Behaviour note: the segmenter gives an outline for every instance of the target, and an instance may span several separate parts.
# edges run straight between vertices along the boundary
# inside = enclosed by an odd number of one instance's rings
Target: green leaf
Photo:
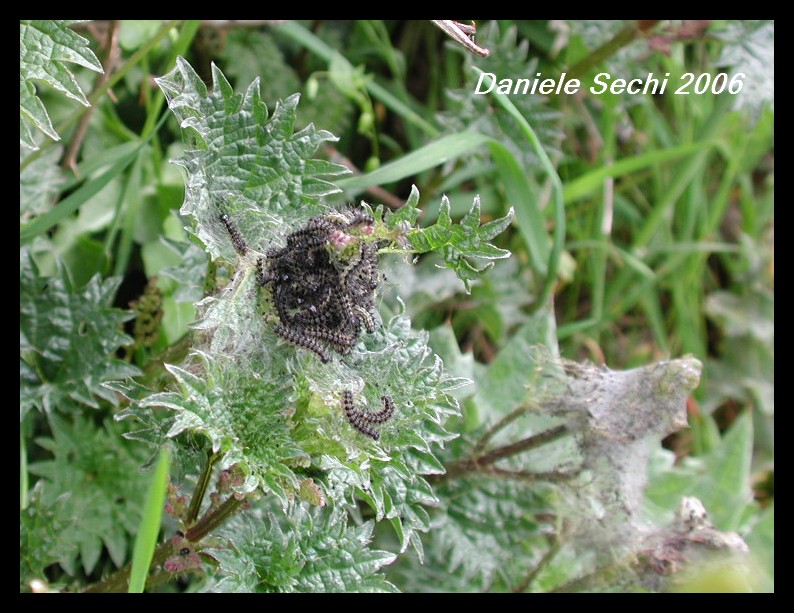
[[[724,531],[737,530],[748,505],[752,504],[752,493],[748,487],[751,463],[753,432],[751,414],[745,413],[737,420],[718,446],[696,462],[672,469],[654,479],[647,492],[648,498],[660,507],[670,510],[684,496],[694,496],[701,500],[715,526]]]
[[[394,161],[366,174],[337,181],[337,185],[344,189],[352,190],[395,182],[407,177],[412,177],[424,171],[438,166],[449,160],[454,159],[487,143],[489,138],[474,131],[466,130],[437,139]]]
[[[508,250],[497,248],[488,241],[504,231],[514,217],[512,208],[505,217],[480,225],[480,199],[476,196],[471,208],[458,225],[453,225],[449,212],[450,206],[448,198],[443,195],[437,223],[426,228],[410,230],[408,236],[412,250],[417,253],[436,251],[442,258],[446,266],[452,269],[464,283],[467,293],[470,293],[470,283],[493,266],[492,260],[506,258],[511,255]],[[490,260],[484,267],[478,268],[472,263],[471,258]]]
[[[529,290],[532,286],[532,273],[515,258],[511,258],[496,266],[472,288],[471,301],[472,307],[456,314],[453,320],[453,327],[456,331],[468,329],[472,326],[481,326],[492,341],[501,346],[511,340],[517,328],[528,320],[527,312],[537,297]],[[553,319],[549,321],[551,332],[540,343],[555,343],[556,329]]]
[[[774,416],[774,294],[755,286],[745,297],[722,291],[715,292],[706,297],[705,310],[708,317],[717,324],[722,332],[720,359],[709,360],[706,365],[709,384],[709,393],[703,404],[704,411],[711,411],[727,402],[737,401],[750,404],[758,409],[757,417],[761,415]]]
[[[30,492],[28,505],[20,513],[20,584],[45,578],[45,569],[54,564],[59,564],[71,574],[74,573],[74,561],[79,553],[77,543],[68,536],[73,533],[79,518],[70,515],[64,507],[69,501],[69,492],[64,492],[59,496],[44,495],[45,490],[53,489],[52,483],[39,480]]]
[[[90,106],[75,77],[66,63],[73,63],[103,73],[102,65],[88,46],[88,41],[67,27],[76,21],[58,20],[20,20],[20,143],[32,149],[38,148],[30,128],[36,128],[55,140],[60,140],[59,135],[55,132],[43,103],[37,96],[34,81],[44,82],[85,106]]]
[[[392,592],[397,590],[378,571],[395,560],[394,554],[369,547],[373,525],[370,521],[357,527],[348,525],[347,514],[339,508],[330,512],[316,509],[308,510],[303,505],[292,505],[288,513],[281,519],[272,513],[261,519],[254,519],[249,516],[242,517],[236,529],[224,531],[230,547],[223,549],[208,549],[203,552],[218,560],[221,579],[210,585],[209,591],[220,592]]]
[[[363,487],[356,483],[361,494],[375,512],[377,518],[401,518],[398,533],[401,537],[400,548],[402,553],[415,538],[415,533],[427,531],[430,527],[429,517],[423,507],[437,504],[436,497],[422,475],[436,474],[443,470],[437,457],[438,447],[455,438],[444,426],[448,418],[459,415],[458,404],[453,395],[456,390],[468,384],[468,380],[447,375],[440,360],[427,345],[428,333],[410,334],[410,320],[403,316],[396,316],[387,322],[367,343],[372,352],[357,365],[357,375],[367,382],[377,381],[381,390],[365,385],[364,393],[370,406],[377,406],[378,396],[385,393],[391,395],[398,409],[393,422],[385,428],[381,439],[388,452],[388,457],[372,456],[370,469],[361,472],[366,477]],[[339,475],[332,471],[329,475],[329,487],[333,487]]]
[[[135,540],[128,593],[143,593],[152,558],[159,535],[162,515],[169,478],[170,456],[167,448],[163,448],[151,479],[147,495],[142,518]]]
[[[196,147],[172,162],[187,170],[185,201],[180,212],[194,220],[192,231],[212,256],[234,261],[236,254],[223,226],[218,220],[221,213],[229,214],[254,247],[264,249],[264,243],[283,233],[285,227],[320,211],[318,204],[321,197],[338,192],[338,188],[322,178],[349,172],[346,167],[310,158],[320,144],[337,139],[329,132],[309,126],[293,135],[299,96],[295,95],[277,103],[271,117],[259,91],[259,81],[255,80],[243,95],[236,93],[216,65],[212,67],[213,83],[210,91],[184,59],[178,57],[175,69],[157,80],[180,124]]]
[[[59,264],[57,275],[49,278],[41,276],[28,248],[20,250],[20,420],[32,407],[48,412],[73,410],[80,406],[99,407],[96,396],[115,405],[119,402],[114,394],[102,386],[103,382],[139,374],[138,369],[114,356],[119,347],[132,343],[132,339],[121,331],[121,324],[131,318],[130,314],[110,306],[121,281],[118,277],[102,281],[97,275],[81,291],[75,291],[64,267]]]
[[[29,217],[42,214],[51,209],[64,181],[63,171],[59,167],[58,162],[63,152],[61,147],[52,147],[20,172],[20,221],[24,223]],[[23,158],[23,150],[20,148],[20,163]]]
[[[434,523],[434,528],[425,539],[424,551],[427,558],[422,566],[415,557],[407,557],[398,562],[395,579],[399,587],[406,592],[441,591],[445,592],[504,591],[518,583],[546,547],[543,524],[537,519],[552,508],[548,487],[541,484],[530,487],[519,482],[472,477],[459,479],[444,485],[439,491],[444,513]]]
[[[98,193],[115,178],[123,173],[127,166],[137,159],[141,149],[137,148],[130,152],[97,177],[90,178],[78,189],[62,200],[56,206],[20,228],[20,242],[24,242],[45,232],[65,219],[77,210],[86,202]]]
[[[564,188],[564,199],[567,204],[573,202],[603,188],[604,181],[609,178],[614,178],[633,173],[644,168],[656,166],[668,161],[714,147],[716,143],[712,141],[702,141],[658,150],[621,160],[611,165],[601,167],[582,175],[566,184]]]
[[[458,377],[473,382],[474,376],[474,355],[470,352],[463,353],[460,349],[452,327],[448,325],[442,325],[430,331],[429,343],[444,362],[446,372],[451,373]],[[467,385],[455,391],[454,395],[459,400],[466,396],[470,396],[474,390],[472,385]]]
[[[492,156],[497,167],[499,180],[505,190],[507,201],[512,205],[516,215],[519,230],[522,235],[534,269],[541,275],[548,275],[548,262],[550,250],[550,243],[546,228],[546,222],[537,197],[538,189],[531,184],[526,171],[520,164],[518,160],[501,142],[491,141],[489,147]]]
[[[549,354],[556,352],[555,330],[553,314],[540,310],[515,332],[480,377],[475,378],[478,388],[472,400],[479,412],[481,419],[492,420],[500,419],[525,401],[527,394],[527,385],[533,382],[549,359]]]
[[[98,427],[88,418],[78,414],[73,420],[52,413],[49,418],[53,438],[37,439],[37,444],[53,453],[53,459],[30,463],[30,472],[42,478],[45,483],[40,501],[46,507],[52,507],[57,512],[53,519],[60,527],[54,540],[64,550],[63,557],[58,560],[66,571],[73,575],[73,563],[79,555],[84,570],[88,575],[93,571],[105,546],[116,566],[120,568],[126,561],[130,535],[136,533],[148,480],[138,470],[144,457],[140,447],[131,448],[122,438],[122,428],[108,420]],[[91,521],[80,521],[88,517]]]
[[[165,247],[170,253],[178,257],[177,264],[166,267],[152,274],[159,274],[163,277],[176,281],[177,286],[173,294],[174,298],[177,302],[198,302],[203,296],[204,292],[205,278],[207,274],[207,255],[193,243],[174,241],[164,237],[160,237],[160,245]]]
[[[202,434],[209,439],[213,451],[223,450],[222,467],[239,462],[245,476],[253,475],[254,484],[286,501],[287,493],[299,488],[299,478],[294,471],[297,466],[309,464],[308,456],[293,440],[290,433],[293,425],[284,413],[287,403],[289,379],[285,360],[252,363],[248,369],[234,368],[228,360],[214,359],[203,353],[194,353],[192,370],[202,372],[196,375],[182,367],[166,366],[177,383],[177,390],[152,394],[138,399],[140,388],[113,387],[138,404],[138,411],[125,412],[120,418],[135,417],[146,420],[147,409],[163,408],[175,412],[165,436],[172,438],[186,431]],[[268,378],[260,377],[259,372],[268,372]],[[152,423],[152,435],[158,431]],[[250,485],[239,493],[250,491]]]

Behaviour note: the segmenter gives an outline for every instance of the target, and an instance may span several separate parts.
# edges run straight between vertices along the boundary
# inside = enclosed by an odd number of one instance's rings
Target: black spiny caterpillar
[[[248,250],[247,244],[242,235],[237,227],[228,215],[224,213],[220,215],[220,219],[226,228],[231,238],[236,251],[242,256],[245,256]]]
[[[388,396],[380,396],[384,406],[380,411],[372,412],[361,410],[355,407],[351,390],[344,390],[342,397],[342,407],[349,422],[354,428],[363,434],[377,440],[379,439],[380,433],[372,427],[385,423],[393,416],[395,409],[392,399]]]

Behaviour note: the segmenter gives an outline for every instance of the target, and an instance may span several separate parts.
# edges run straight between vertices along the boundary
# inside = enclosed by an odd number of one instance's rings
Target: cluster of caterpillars
[[[374,294],[378,281],[376,241],[362,241],[362,236],[372,233],[373,217],[364,211],[350,210],[310,218],[305,225],[287,236],[285,246],[271,248],[257,263],[257,279],[260,285],[270,287],[279,322],[274,331],[288,342],[313,352],[324,363],[330,362],[332,351],[348,354],[358,341],[363,327],[369,334],[375,331]],[[377,412],[360,411],[354,407],[351,391],[344,390],[342,407],[351,425],[360,432],[377,440],[380,434],[373,427],[389,420],[394,412],[394,404],[389,396],[382,396],[383,409]],[[223,213],[219,218],[226,228],[238,253],[244,256],[249,251],[245,240],[229,216]]]
[[[280,323],[275,329],[276,333],[289,341],[312,351],[324,362],[330,361],[330,349],[343,354],[349,353],[358,340],[363,325],[369,333],[374,331],[374,291],[377,286],[377,245],[373,242],[366,242],[350,234],[351,230],[365,231],[374,221],[370,215],[359,211],[350,211],[345,213],[311,218],[305,226],[287,236],[286,246],[279,248],[273,248],[259,262],[258,281],[263,285],[270,285]]]

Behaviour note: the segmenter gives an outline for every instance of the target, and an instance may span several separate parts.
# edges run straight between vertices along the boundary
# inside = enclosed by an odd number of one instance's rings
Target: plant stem
[[[82,592],[91,593],[113,593],[126,592],[129,584],[131,567],[131,562],[104,579],[85,588]],[[173,548],[170,542],[167,541],[157,546],[153,555],[151,563],[151,567],[156,567],[162,564],[173,552]]]
[[[239,500],[232,495],[214,511],[210,512],[185,533],[185,538],[192,542],[197,542],[228,519],[245,503],[245,499]],[[125,592],[128,588],[130,576],[131,564],[128,564],[108,577],[87,587],[84,592],[96,593]],[[173,553],[173,546],[170,540],[157,546],[152,558],[151,568],[159,568]],[[147,586],[153,583],[160,583],[165,580],[162,573],[156,573],[147,578]]]
[[[560,438],[568,433],[568,428],[564,425],[560,425],[522,440],[493,450],[479,457],[471,457],[456,461],[447,466],[447,472],[442,475],[437,475],[433,481],[441,481],[455,478],[469,472],[477,471],[495,462],[538,447]]]
[[[22,423],[20,426],[20,511],[24,510],[28,505],[29,497],[29,482],[27,460],[27,448],[24,436],[22,430]]]
[[[511,479],[532,482],[555,482],[557,483],[566,481],[576,477],[576,472],[555,471],[539,472],[512,470],[504,469],[494,466],[487,467],[478,467],[481,471],[494,476]]]
[[[470,456],[475,458],[480,456],[487,443],[502,429],[514,421],[529,410],[529,405],[522,405],[517,408],[501,419],[484,433],[482,437],[478,440]]]
[[[526,591],[539,574],[550,562],[559,550],[560,548],[560,542],[558,538],[554,538],[549,549],[544,554],[540,561],[529,571],[523,581],[519,584],[513,587],[512,591],[515,593],[522,593]]]
[[[213,467],[218,457],[218,454],[208,454],[207,461],[203,471],[198,480],[197,485],[192,497],[186,520],[188,525],[193,523],[198,516],[201,504],[204,498],[211,476]]]
[[[70,170],[77,176],[77,158],[91,119],[96,107],[92,105],[84,111],[61,163],[61,168]],[[99,76],[94,91],[100,90],[109,79],[120,55],[118,40],[120,28],[120,21],[112,20],[109,25],[107,37],[107,53],[104,65],[104,72]]]
[[[208,513],[185,533],[185,538],[192,542],[197,542],[228,519],[246,502],[245,499],[238,499],[233,495],[226,500],[215,510]]]
[[[642,20],[628,25],[617,33],[608,41],[595,50],[579,62],[570,68],[567,75],[568,79],[578,78],[586,73],[607,58],[615,54],[618,50],[632,42],[634,39],[655,27],[659,20]]]

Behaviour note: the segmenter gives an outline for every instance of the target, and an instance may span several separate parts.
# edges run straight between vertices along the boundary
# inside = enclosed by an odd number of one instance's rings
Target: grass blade
[[[565,208],[562,183],[557,172],[534,131],[528,122],[513,104],[507,95],[492,92],[495,101],[515,119],[539,160],[552,184],[555,221],[554,235],[548,259],[548,265],[537,270],[544,270],[545,281],[543,289],[536,303],[541,309],[551,297],[557,278],[557,273],[563,249],[566,231]],[[541,212],[537,211],[531,215],[536,218]],[[533,246],[528,243],[528,248],[532,254]],[[481,69],[475,68],[478,72],[482,73]],[[517,202],[514,207],[518,209]]]
[[[341,179],[335,182],[341,189],[354,189],[386,184],[416,175],[421,172],[437,166],[448,160],[453,159],[488,142],[490,138],[476,132],[467,131],[440,138],[409,154],[387,164],[369,173],[357,176]]]
[[[29,480],[28,476],[27,455],[26,443],[21,428],[20,431],[20,511],[26,508],[28,504]]]
[[[497,168],[499,177],[506,192],[508,204],[514,207],[519,229],[526,245],[533,269],[543,276],[547,275],[550,247],[549,238],[545,228],[545,220],[535,195],[536,190],[532,187],[525,171],[519,162],[506,147],[497,141],[493,140],[488,143],[491,154]]]
[[[369,94],[407,121],[414,125],[430,136],[438,136],[439,130],[424,119],[405,102],[401,100],[382,86],[369,79],[365,86]],[[279,26],[278,32],[284,34],[305,47],[317,56],[330,63],[332,57],[338,53],[318,37],[295,21],[289,21]],[[351,72],[353,67],[346,58],[340,56],[337,61],[348,63]]]
[[[163,448],[154,471],[138,533],[135,541],[128,592],[133,593],[142,593],[144,589],[154,551],[159,535],[167,485],[169,477],[170,457],[167,448]]]
[[[20,243],[24,242],[36,236],[45,232],[76,211],[84,203],[99,192],[103,188],[114,178],[122,173],[131,162],[135,159],[139,152],[138,147],[123,157],[106,171],[97,177],[89,180],[82,186],[52,209],[21,228],[20,233]]]
[[[601,167],[583,175],[565,185],[564,190],[564,201],[569,203],[586,196],[598,190],[602,189],[604,180],[609,177],[613,178],[633,173],[644,168],[655,166],[664,162],[691,154],[712,147],[715,143],[708,141],[687,144],[667,149],[654,151],[618,161],[611,165]]]

